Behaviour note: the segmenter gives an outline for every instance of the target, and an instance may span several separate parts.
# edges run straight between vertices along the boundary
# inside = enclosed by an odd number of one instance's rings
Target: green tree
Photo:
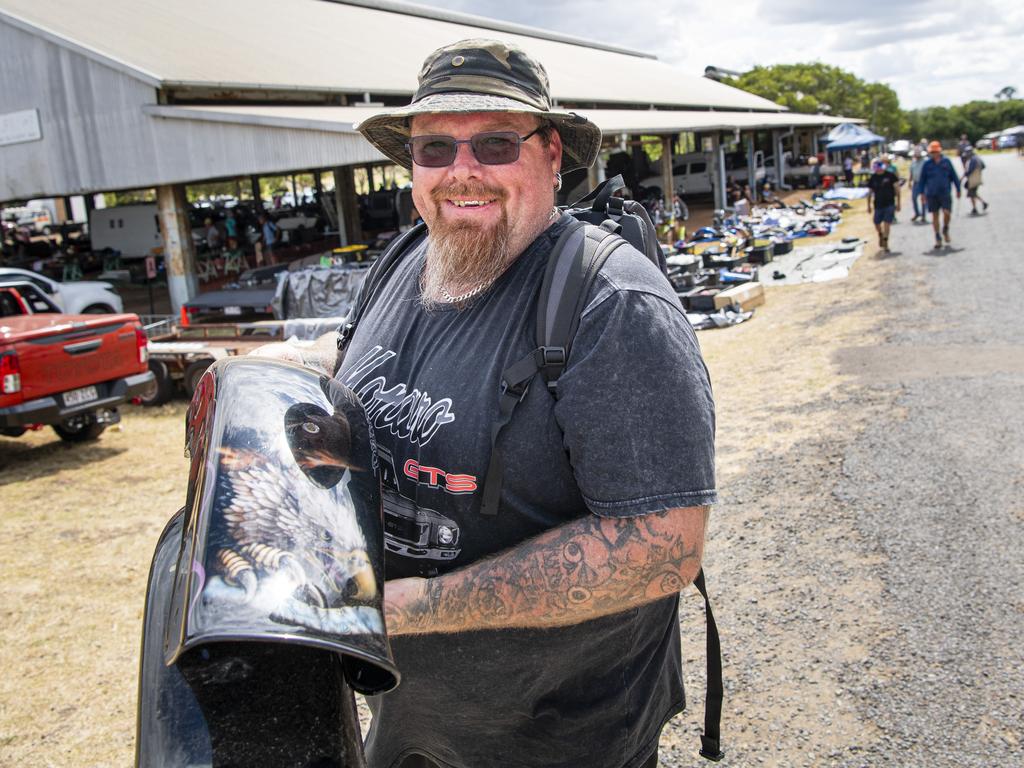
[[[818,62],[755,67],[732,82],[735,86],[773,101],[797,112],[812,114],[823,114],[865,119],[873,130],[887,137],[895,137],[903,134],[908,126],[895,91],[884,83],[868,83],[841,68]]]
[[[965,133],[972,142],[991,132],[998,131],[1017,125],[1024,124],[1024,99],[1002,99],[990,101],[977,100],[949,107],[930,107],[911,111],[906,113],[911,136],[950,141]]]

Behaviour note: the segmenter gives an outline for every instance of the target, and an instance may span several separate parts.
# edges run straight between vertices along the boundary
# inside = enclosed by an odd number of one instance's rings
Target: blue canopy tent
[[[861,148],[884,142],[884,138],[859,125],[851,123],[844,123],[836,126],[827,136],[827,151],[837,151]]]

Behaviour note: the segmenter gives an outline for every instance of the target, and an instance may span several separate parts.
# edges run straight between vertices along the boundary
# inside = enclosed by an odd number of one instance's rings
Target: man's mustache
[[[491,200],[502,201],[507,197],[503,189],[481,184],[472,184],[464,182],[454,182],[436,188],[430,192],[431,199],[440,207],[446,200],[453,198],[466,198],[482,200]]]

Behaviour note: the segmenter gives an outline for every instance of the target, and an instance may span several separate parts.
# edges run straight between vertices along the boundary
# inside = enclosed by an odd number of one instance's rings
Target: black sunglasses
[[[535,130],[524,136],[519,136],[516,131],[496,131],[479,133],[466,140],[457,140],[453,137],[441,135],[412,136],[406,147],[416,165],[427,167],[444,167],[452,164],[456,159],[459,144],[468,144],[477,160],[482,164],[491,165],[502,165],[516,162],[520,154],[520,145],[542,130],[542,126],[538,126]]]

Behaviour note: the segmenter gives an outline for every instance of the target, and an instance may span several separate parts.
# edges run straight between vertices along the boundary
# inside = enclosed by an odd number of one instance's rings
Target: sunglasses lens
[[[515,162],[519,155],[519,135],[514,132],[491,132],[474,135],[471,140],[471,146],[478,161],[483,164],[497,165]]]
[[[456,147],[455,141],[451,137],[429,136],[412,137],[409,145],[413,161],[418,165],[428,167],[443,167],[451,164],[454,160]]]

